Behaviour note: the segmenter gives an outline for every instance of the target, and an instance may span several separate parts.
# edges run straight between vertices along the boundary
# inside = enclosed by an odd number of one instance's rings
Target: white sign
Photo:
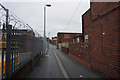
[[[88,39],[88,35],[85,35],[85,39]]]

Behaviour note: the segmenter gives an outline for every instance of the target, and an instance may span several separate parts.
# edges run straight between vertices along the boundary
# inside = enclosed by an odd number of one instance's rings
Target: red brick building
[[[58,48],[64,52],[68,54],[68,49],[69,51],[68,47],[69,49],[69,43],[72,43],[75,36],[78,36],[82,33],[70,33],[62,32],[58,32],[57,36],[58,36],[57,48]]]
[[[82,16],[83,20],[83,32],[85,37],[84,38],[86,42],[82,43],[74,43],[76,44],[71,43],[70,46],[69,52],[71,56],[75,58],[82,63],[88,66],[88,67],[92,67],[108,77],[115,78],[120,78],[120,42],[119,43],[120,37],[119,38],[120,30],[120,16],[119,18],[120,10],[120,3],[118,2],[92,2],[90,5],[90,9]],[[74,47],[74,50],[70,50],[73,49]]]

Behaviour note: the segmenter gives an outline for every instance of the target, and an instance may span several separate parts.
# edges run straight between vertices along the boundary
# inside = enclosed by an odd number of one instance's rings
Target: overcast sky
[[[54,0],[54,1],[55,2],[44,2],[45,1],[43,0],[43,2],[3,2],[1,3],[7,8],[11,10],[9,11],[11,11],[24,21],[30,25],[31,27],[42,35],[43,35],[43,7],[46,3],[50,3],[52,6],[49,8],[47,8],[47,23],[46,34],[47,36],[50,31],[50,37],[58,35],[57,34],[57,32],[64,32],[62,31],[67,32],[77,32],[81,33],[82,31],[82,23],[81,16],[85,11],[89,9],[90,5],[89,0],[85,0],[77,1],[72,0],[69,2],[57,2]],[[72,15],[75,14],[74,16]],[[53,1],[53,0],[50,0],[52,1]]]

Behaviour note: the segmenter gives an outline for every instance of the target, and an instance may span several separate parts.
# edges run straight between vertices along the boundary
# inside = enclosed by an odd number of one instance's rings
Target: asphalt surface
[[[99,74],[89,69],[72,58],[66,54],[62,52],[55,48],[57,47],[53,46],[50,45],[50,47],[47,54],[46,55],[46,56],[41,58],[39,62],[35,65],[33,70],[31,70],[31,71],[27,76],[26,78],[102,78]]]

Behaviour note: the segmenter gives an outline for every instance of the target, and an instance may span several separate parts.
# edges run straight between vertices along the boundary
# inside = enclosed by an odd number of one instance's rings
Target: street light
[[[50,4],[46,4],[44,7],[44,39],[46,36],[46,7],[51,7],[51,5]]]
[[[45,56],[45,47],[46,43],[45,45],[46,37],[46,7],[51,7],[51,4],[46,4],[44,7],[44,33],[43,46],[43,52]]]

